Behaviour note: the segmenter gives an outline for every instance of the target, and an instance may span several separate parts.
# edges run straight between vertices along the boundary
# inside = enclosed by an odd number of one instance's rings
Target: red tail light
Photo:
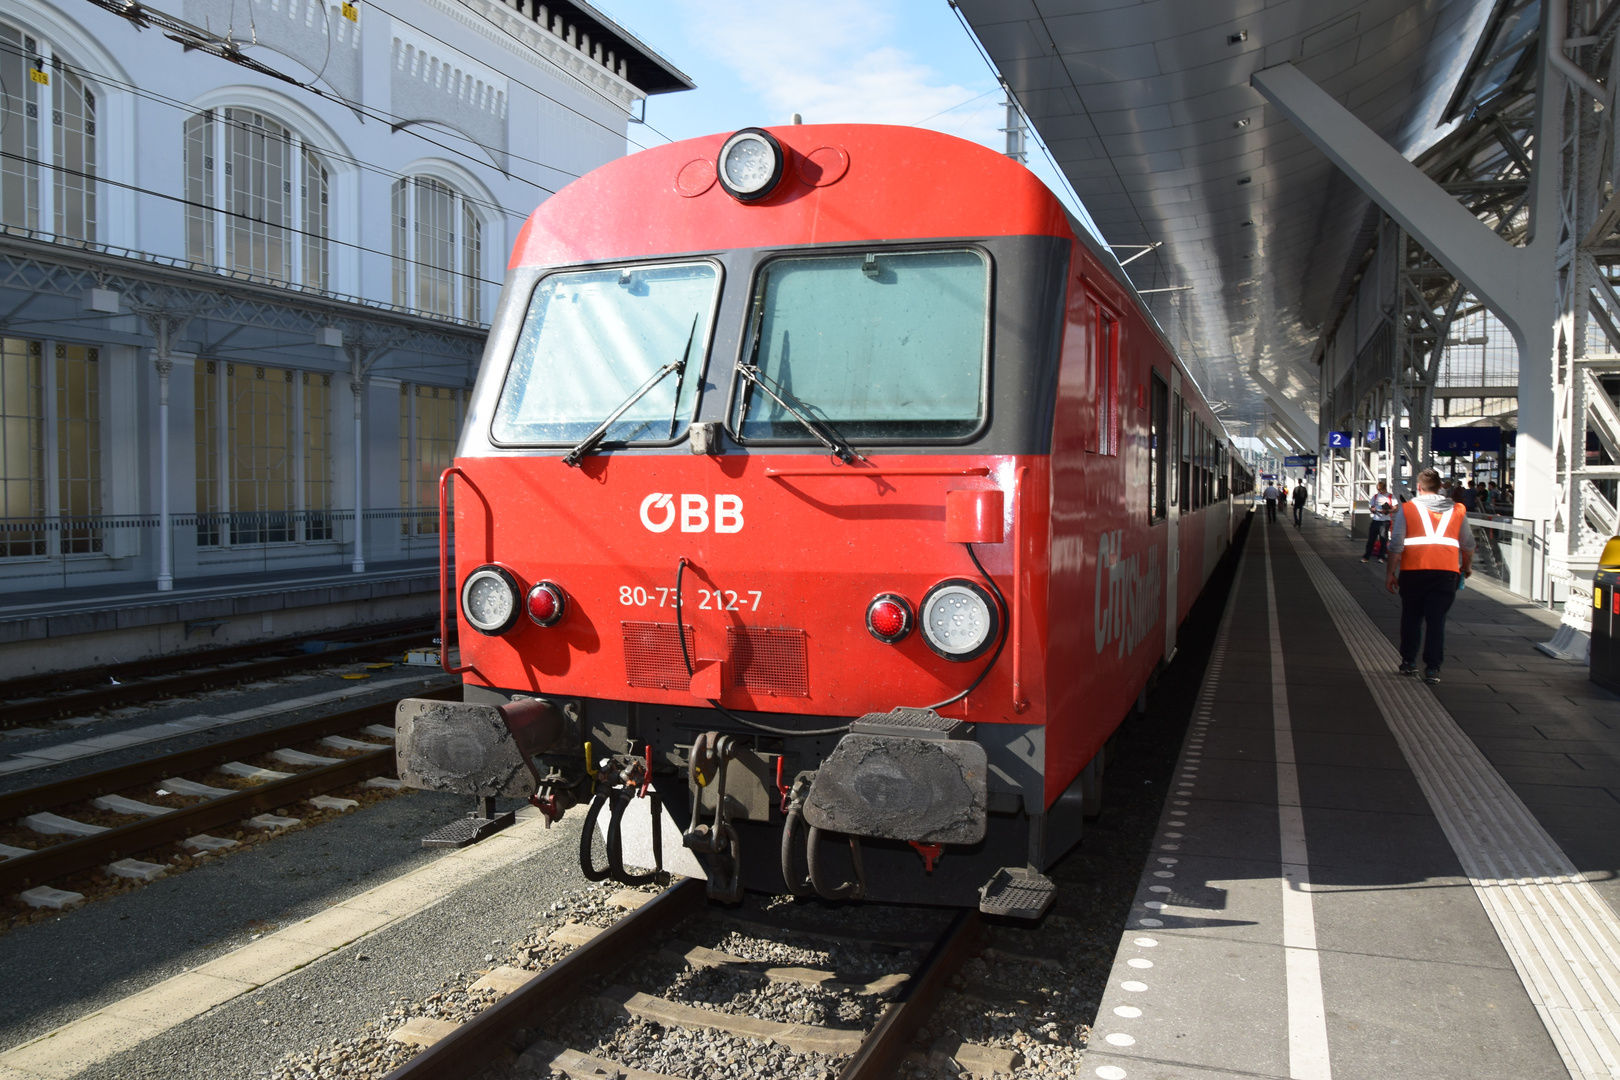
[[[556,624],[564,616],[566,605],[566,595],[560,587],[548,581],[543,581],[536,584],[529,592],[526,603],[526,610],[532,621],[541,626],[548,627]]]
[[[866,616],[867,628],[874,638],[885,643],[894,644],[905,638],[913,629],[914,617],[911,607],[903,597],[890,593],[876,596],[869,605]]]

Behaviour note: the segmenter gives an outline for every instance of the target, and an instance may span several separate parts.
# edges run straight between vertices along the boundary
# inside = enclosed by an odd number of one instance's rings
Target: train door
[[[1165,628],[1164,661],[1168,664],[1175,654],[1177,642],[1177,586],[1180,559],[1179,528],[1183,493],[1180,486],[1184,483],[1180,466],[1183,449],[1181,445],[1181,372],[1172,364],[1170,373],[1169,448],[1169,480],[1170,486],[1167,518],[1166,553],[1162,564],[1166,578],[1164,590],[1165,604]]]

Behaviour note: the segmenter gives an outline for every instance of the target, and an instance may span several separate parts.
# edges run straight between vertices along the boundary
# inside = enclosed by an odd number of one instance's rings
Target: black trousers
[[[1267,518],[1268,522],[1276,522],[1277,500],[1273,499],[1266,499]]]
[[[1293,521],[1296,526],[1302,526],[1302,521],[1305,503],[1297,501],[1293,503]]]
[[[1402,606],[1399,650],[1403,663],[1415,663],[1421,640],[1424,664],[1428,668],[1439,669],[1443,662],[1445,620],[1457,594],[1460,575],[1456,572],[1440,570],[1413,570],[1400,572],[1399,587]]]
[[[1369,559],[1387,550],[1389,534],[1391,523],[1386,521],[1372,520],[1369,525],[1367,544],[1363,557]]]

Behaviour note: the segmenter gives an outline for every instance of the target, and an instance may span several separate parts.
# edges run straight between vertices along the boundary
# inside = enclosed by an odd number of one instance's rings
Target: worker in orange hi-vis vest
[[[1390,592],[1400,591],[1402,606],[1400,634],[1401,675],[1413,675],[1421,639],[1425,667],[1424,682],[1438,684],[1443,657],[1445,620],[1465,577],[1470,576],[1475,541],[1467,522],[1466,508],[1440,493],[1441,479],[1437,471],[1427,468],[1416,476],[1417,497],[1401,506],[1392,523],[1386,584]]]

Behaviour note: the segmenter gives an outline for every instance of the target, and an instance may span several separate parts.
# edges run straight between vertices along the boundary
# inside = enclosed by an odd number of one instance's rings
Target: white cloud
[[[1002,144],[1000,96],[987,72],[979,85],[965,86],[949,80],[896,41],[896,19],[878,5],[847,0],[825,0],[814,5],[781,5],[744,0],[681,0],[691,20],[688,37],[705,45],[716,59],[732,69],[777,115],[761,118],[762,123],[781,123],[796,111],[809,123],[853,122],[918,125],[950,133],[998,148]]]

